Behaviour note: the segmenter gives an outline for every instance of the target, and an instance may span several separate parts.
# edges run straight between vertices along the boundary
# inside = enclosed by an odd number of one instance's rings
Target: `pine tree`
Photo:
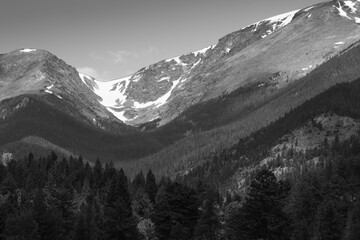
[[[31,213],[28,211],[23,211],[17,214],[10,215],[7,217],[3,236],[4,239],[9,239],[30,240],[41,240],[40,236],[38,232],[38,226],[36,222],[33,218]]]
[[[360,203],[358,202],[356,202],[354,208],[349,211],[349,213],[345,231],[343,240],[356,240],[360,239]]]
[[[121,169],[119,173],[114,177],[111,183],[107,197],[104,212],[104,231],[105,239],[113,239],[136,240],[138,237],[138,233],[136,227],[136,223],[134,218],[132,214],[131,202],[130,195],[128,190],[127,179],[122,169]]]
[[[282,210],[282,205],[280,200],[281,194],[280,187],[273,173],[267,170],[263,170],[259,172],[250,186],[247,200],[244,206],[244,222],[242,223],[242,227],[245,231],[249,239],[263,239],[267,240],[278,239],[282,239],[286,238],[285,234],[285,230],[287,223],[287,219],[284,212]]]
[[[243,215],[242,206],[240,202],[234,201],[227,205],[225,215],[225,227],[226,235],[228,240],[238,240],[245,239],[246,236],[244,231],[241,227],[241,225],[243,221]]]
[[[133,184],[135,188],[145,188],[146,183],[145,178],[142,171],[134,177]]]
[[[325,200],[319,207],[318,209],[316,225],[317,227],[315,231],[316,239],[320,239],[335,240],[341,239],[342,234],[344,225],[343,221],[343,217],[339,213],[335,203],[329,200]]]
[[[173,225],[170,232],[169,239],[170,240],[185,240],[190,238],[190,234],[189,229],[183,226],[180,222],[175,222],[177,223]]]
[[[149,198],[153,204],[155,202],[155,198],[157,191],[157,186],[156,182],[155,177],[151,170],[149,170],[146,177],[146,181],[145,190],[149,197]]]
[[[2,188],[4,188],[4,189],[12,191],[16,189],[18,185],[12,173],[9,172],[6,176],[4,180],[3,180],[1,184]]]
[[[41,189],[37,189],[35,197],[33,203],[32,214],[37,223],[38,227],[38,231],[42,239],[55,239],[53,240],[59,239],[59,240],[63,239],[63,230],[64,232],[62,218],[58,212],[54,209],[49,209],[45,201],[46,196]]]
[[[213,193],[208,193],[206,198],[203,203],[201,207],[201,214],[199,219],[197,225],[195,232],[195,239],[203,240],[216,240],[218,235],[219,235],[220,223],[218,216],[217,210],[215,204],[214,197]]]
[[[156,226],[157,236],[161,240],[169,239],[172,229],[177,222],[181,223],[184,229],[189,229],[190,235],[194,232],[199,215],[198,205],[198,201],[197,196],[195,191],[181,184],[174,182],[176,183],[170,183],[161,187],[157,195],[156,199],[156,203],[154,209],[154,214],[151,216]]]
[[[101,163],[98,157],[96,161],[93,169],[94,173],[94,183],[96,188],[100,188],[102,186],[103,178],[103,168]]]
[[[86,234],[86,230],[87,230],[85,226],[85,222],[83,214],[79,214],[79,217],[75,228],[74,235],[74,240],[78,240],[89,239],[87,235]]]
[[[299,178],[290,191],[289,202],[285,207],[286,212],[288,213],[293,223],[292,225],[293,229],[292,235],[294,239],[303,240],[307,240],[312,238],[314,233],[315,225],[315,220],[318,206],[321,202],[323,197],[321,193],[322,191],[321,181],[319,177],[314,174],[308,173],[301,178]]]

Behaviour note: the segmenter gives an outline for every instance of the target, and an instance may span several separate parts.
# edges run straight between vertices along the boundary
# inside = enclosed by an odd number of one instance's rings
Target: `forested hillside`
[[[278,144],[283,136],[313,120],[317,116],[325,113],[351,117],[355,119],[360,119],[360,112],[359,107],[360,97],[359,93],[360,89],[360,79],[349,83],[342,83],[335,86],[323,93],[307,101],[302,105],[294,109],[280,119],[252,134],[248,137],[239,139],[238,143],[229,148],[225,148],[219,153],[214,155],[211,161],[196,167],[186,174],[182,173],[187,180],[201,178],[217,187],[223,186],[227,186],[229,178],[238,172],[249,167],[253,167],[259,165],[262,160],[272,155],[271,148]],[[293,153],[288,156],[283,156],[284,159],[277,159],[281,162],[289,161],[293,157]],[[307,149],[307,154],[303,153],[309,161],[312,155],[310,153],[315,149]],[[291,160],[296,164],[296,161]]]
[[[123,170],[116,170],[111,162],[103,166],[98,159],[93,167],[80,158],[60,159],[53,153],[45,158],[34,159],[31,153],[21,160],[8,162],[0,165],[0,235],[2,239],[125,239],[133,240],[140,239],[213,239],[295,239],[300,240],[316,239],[339,240],[360,239],[360,205],[357,200],[360,195],[360,143],[359,136],[354,136],[351,140],[344,142],[335,142],[330,145],[325,143],[322,147],[312,152],[312,157],[318,156],[319,161],[312,165],[302,165],[280,180],[264,165],[249,181],[249,185],[244,194],[219,194],[217,190],[200,181],[190,184],[173,181],[167,178],[157,179],[150,170],[145,177],[142,172],[138,173],[133,181],[129,181]]]
[[[157,153],[136,161],[115,163],[126,170],[129,175],[133,176],[139,168],[144,170],[153,169],[160,175],[173,175],[193,168],[212,159],[214,155],[219,154],[225,148],[229,148],[239,140],[274,122],[287,113],[314,97],[339,83],[355,81],[360,75],[360,47],[356,44],[317,68],[304,77],[285,88],[279,89],[270,82],[261,87],[250,85],[246,88],[242,88],[229,95],[225,95],[220,98],[193,107],[186,111],[172,122],[162,128],[157,129],[153,134],[164,144],[173,142],[178,136],[185,136],[184,138],[174,143]],[[245,99],[256,99],[251,102]],[[213,130],[206,130],[213,126]]]

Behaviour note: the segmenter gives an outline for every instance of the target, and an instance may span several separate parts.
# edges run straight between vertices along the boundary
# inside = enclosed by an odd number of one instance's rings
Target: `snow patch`
[[[127,95],[125,94],[129,84],[131,82],[130,79],[133,76],[129,76],[124,78],[123,78],[106,82],[95,81],[98,87],[97,89],[93,89],[95,93],[103,99],[99,102],[106,107],[110,107],[119,106],[123,104],[126,100]]]
[[[131,81],[133,82],[137,82],[141,79],[142,75],[140,74],[135,74],[137,75],[132,76]]]
[[[53,92],[48,90],[43,90],[46,92],[50,94],[53,94]]]
[[[50,90],[54,85],[53,84],[51,85],[46,87],[48,91],[49,90]]]
[[[228,54],[230,52],[231,48],[226,48],[225,50]]]
[[[36,51],[36,49],[23,49],[19,51],[22,52],[27,53]]]
[[[113,110],[112,108],[108,107],[107,106],[107,110],[112,113],[115,117],[124,122],[129,121],[127,120],[132,120],[127,118],[124,115],[125,111],[118,112]]]
[[[339,7],[337,7],[334,5],[335,8],[339,11],[339,15],[343,17],[347,18],[351,20],[351,19],[343,9],[340,3],[341,2],[337,2],[339,3]]]
[[[296,11],[293,11],[279,15],[263,20],[263,21],[267,21],[271,23],[280,22],[282,22],[278,25],[278,29],[279,28],[283,27],[289,24],[292,20],[295,15],[299,10],[294,10]]]
[[[345,6],[348,6],[351,10],[352,13],[354,13],[358,10],[355,8],[356,3],[355,3],[351,1],[344,1]]]
[[[162,78],[157,81],[158,82],[167,81],[171,78],[169,77],[164,77]]]
[[[196,67],[201,61],[203,59],[199,59],[191,68],[190,71]]]
[[[307,18],[310,18],[312,15],[313,14],[309,14]]]
[[[200,50],[196,51],[195,51],[192,53],[196,56],[199,54],[205,54],[208,50],[213,48],[214,45],[210,45],[212,46],[209,46]]]
[[[311,69],[312,67],[313,69],[313,65],[310,65],[307,67],[302,68],[302,71],[306,71]]]
[[[78,73],[80,78],[81,79],[83,83],[87,85],[85,79],[85,78],[90,79],[95,79],[87,75],[82,73]]]
[[[251,25],[250,26],[255,26],[253,30],[252,31],[252,32],[256,32],[258,27],[259,26],[261,22],[256,22],[258,23],[255,23]],[[248,26],[246,27],[245,28],[247,28]],[[243,29],[244,29],[244,28],[243,28]]]
[[[355,18],[355,22],[358,24],[360,24],[360,18],[356,17]]]
[[[272,31],[270,30],[267,31],[268,35],[263,35],[260,37],[264,38],[272,33],[277,30],[289,24],[293,19],[296,13],[300,11],[300,10],[301,9],[297,10],[282,14],[266,19],[260,21],[252,24],[244,28],[255,26],[255,28],[251,31],[253,32],[257,31],[258,27],[262,24],[266,22],[272,24]]]
[[[171,62],[173,60],[179,65],[186,66],[188,65],[184,63],[180,60],[180,56],[177,57],[165,60],[167,62]],[[173,70],[175,70],[174,68]]]
[[[343,45],[345,43],[343,42],[339,42],[335,43],[335,45]]]

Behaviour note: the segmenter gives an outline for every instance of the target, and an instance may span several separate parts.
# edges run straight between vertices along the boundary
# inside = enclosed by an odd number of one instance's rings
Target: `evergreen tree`
[[[360,202],[356,202],[354,207],[349,213],[345,231],[343,240],[356,240],[360,239]]]
[[[33,218],[31,213],[28,211],[23,211],[17,214],[9,215],[6,220],[5,229],[2,238],[5,239],[28,240],[41,240],[40,236],[38,232],[38,226],[36,222]]]
[[[133,181],[133,184],[135,188],[145,188],[146,183],[145,178],[142,171],[140,173],[136,175]]]
[[[241,225],[243,221],[243,214],[242,207],[241,203],[237,201],[233,201],[227,205],[225,215],[225,227],[226,235],[228,240],[238,240],[245,239],[246,237],[245,232],[241,227]]]
[[[287,238],[286,234],[287,218],[285,214],[282,210],[282,204],[280,200],[281,194],[280,187],[273,173],[267,170],[263,170],[259,172],[250,186],[247,200],[244,206],[244,222],[242,223],[242,227],[245,231],[249,239],[259,239],[272,240],[285,239]]]
[[[119,173],[114,177],[111,183],[109,191],[107,196],[106,203],[104,211],[104,231],[105,239],[115,239],[134,240],[138,238],[138,234],[135,220],[132,214],[131,202],[130,195],[128,190],[127,179],[122,169],[121,169]]]
[[[60,239],[58,240],[64,239],[63,234],[64,228],[63,230],[63,225],[62,218],[58,212],[54,209],[49,209],[45,201],[46,196],[41,189],[37,189],[35,197],[33,201],[33,205],[32,212],[33,216],[37,223],[38,227],[38,232],[42,240],[43,239],[55,239],[53,240]]]
[[[100,158],[97,158],[93,169],[94,173],[94,183],[96,188],[100,188],[102,184],[103,180],[103,168],[101,163],[99,159]]]
[[[183,226],[180,222],[176,222],[176,224],[172,226],[169,237],[169,240],[185,240],[190,238],[190,234],[189,229]]]
[[[187,228],[192,235],[194,232],[199,215],[198,204],[197,196],[195,191],[181,184],[175,182],[162,186],[157,195],[156,199],[156,203],[154,209],[154,213],[152,218],[156,226],[156,229],[159,240],[169,239],[172,229],[178,221],[186,231]]]
[[[286,211],[289,215],[293,223],[292,226],[293,229],[292,236],[293,239],[302,240],[306,240],[310,239],[314,236],[315,226],[315,221],[317,209],[323,198],[322,193],[322,181],[319,177],[314,174],[308,172],[303,177],[299,178],[290,191],[289,202],[285,208]]]
[[[201,207],[201,214],[199,219],[197,225],[195,232],[195,239],[203,240],[215,240],[218,238],[220,226],[220,222],[218,216],[218,212],[215,205],[214,197],[213,193],[208,193],[206,198],[203,203]]]
[[[74,240],[79,240],[88,239],[86,233],[85,222],[83,214],[80,214],[75,228],[74,235]]]
[[[4,189],[12,191],[16,189],[18,185],[12,173],[10,171],[6,176],[4,180],[3,180],[1,184],[2,188],[4,188]]]
[[[343,218],[341,214],[339,212],[337,208],[335,203],[329,200],[325,200],[319,207],[318,209],[316,225],[315,233],[316,239],[320,239],[335,240],[341,239],[344,228]]]
[[[155,202],[155,198],[157,191],[157,186],[155,177],[151,170],[149,170],[146,177],[146,181],[145,190],[149,197],[149,198],[153,204]]]

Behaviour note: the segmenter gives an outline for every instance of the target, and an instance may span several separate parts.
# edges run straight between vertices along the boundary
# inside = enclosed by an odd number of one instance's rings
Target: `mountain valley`
[[[0,239],[59,240],[260,240],[360,240],[360,112],[360,0],[334,0],[317,4],[255,22],[221,38],[213,45],[153,63],[127,76],[107,81],[101,78],[100,68],[83,67],[77,69],[48,51],[35,48],[20,48],[0,55]],[[122,51],[88,55],[105,64],[125,64],[126,58],[144,61],[147,51]],[[115,4],[108,2],[96,8],[96,14],[85,13],[97,22],[104,18],[107,22],[115,16],[101,13],[102,7]],[[90,9],[93,3],[79,0],[66,9],[66,19],[81,1]],[[52,29],[59,30],[53,22],[57,13],[50,20]],[[85,45],[75,49],[77,59]],[[132,20],[118,12],[116,16],[125,17],[127,25]],[[99,28],[87,22],[94,30],[93,39]],[[85,26],[76,21],[70,28]],[[102,57],[108,55],[116,59],[111,61]],[[143,16],[134,13],[135,18],[144,20]],[[164,7],[152,1],[151,6]],[[126,4],[122,1],[120,6],[127,10]],[[165,31],[161,27],[149,31]],[[67,6],[66,1],[61,1],[61,6]],[[81,11],[76,11],[76,17],[81,16]],[[62,12],[59,4],[56,12]],[[153,12],[149,7],[145,13]],[[193,1],[190,6],[196,8]],[[101,28],[110,28],[101,24]]]
[[[26,154],[32,147],[28,139],[35,139],[37,150],[33,153],[38,156],[55,147],[63,156],[80,155],[93,163],[98,156],[104,162],[111,161],[127,170],[132,176],[140,168],[144,170],[153,169],[159,175],[169,174],[173,176],[181,170],[187,171],[208,161],[217,153],[282,117],[288,112],[340,82],[350,82],[358,78],[360,28],[357,10],[360,5],[358,1],[331,1],[272,17],[250,25],[223,37],[214,45],[173,58],[167,59],[143,68],[128,77],[104,82],[82,73],[47,51],[36,49],[19,49],[0,56],[0,127],[1,131],[0,144],[2,154],[19,157]]]

